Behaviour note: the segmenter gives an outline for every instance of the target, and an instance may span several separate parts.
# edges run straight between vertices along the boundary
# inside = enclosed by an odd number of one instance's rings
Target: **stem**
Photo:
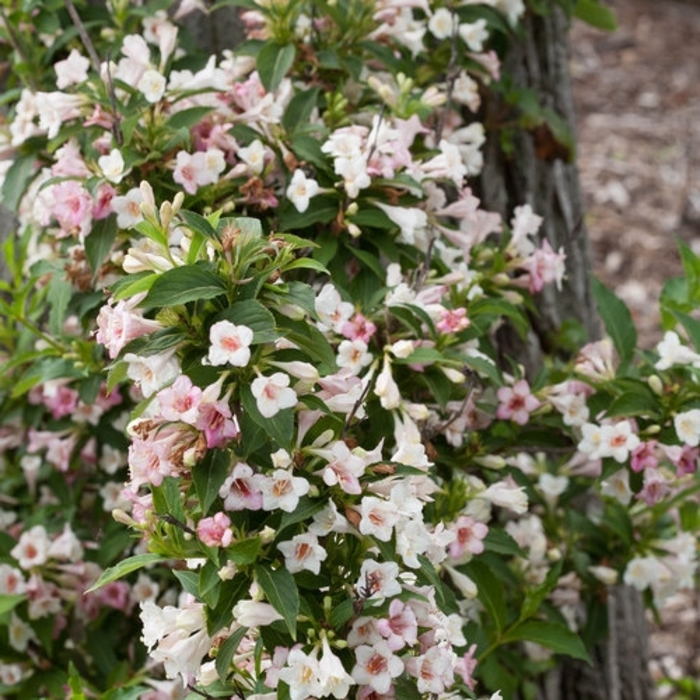
[[[25,317],[18,314],[9,308],[5,310],[6,315],[18,323],[22,324],[29,330],[54,349],[64,355],[68,354],[68,350],[54,339],[42,331],[36,324]]]
[[[450,47],[451,47],[450,59],[446,70],[447,86],[447,99],[438,124],[435,135],[436,141],[439,144],[446,122],[448,113],[450,109],[452,100],[452,95],[457,76],[457,45],[459,20],[453,7],[452,12],[452,19],[453,23],[451,41]]]

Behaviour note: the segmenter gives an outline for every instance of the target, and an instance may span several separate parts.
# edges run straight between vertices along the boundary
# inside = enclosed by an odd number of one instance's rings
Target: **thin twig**
[[[94,70],[99,76],[100,72],[100,59],[90,38],[72,0],[65,0],[65,4],[68,12],[77,30],[83,44],[88,54]]]
[[[457,49],[458,41],[458,18],[453,8],[452,13],[453,26],[452,29],[450,59],[446,71],[447,89],[446,93],[447,97],[446,102],[436,129],[436,144],[440,142],[443,131],[445,127],[449,110],[451,106],[452,98],[452,94],[454,90],[454,86],[458,74],[456,70],[458,55]]]

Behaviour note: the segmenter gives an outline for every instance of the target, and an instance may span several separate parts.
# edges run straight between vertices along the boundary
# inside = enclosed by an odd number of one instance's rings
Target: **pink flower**
[[[440,319],[436,325],[437,330],[443,333],[456,333],[469,327],[470,322],[466,315],[467,311],[466,308],[459,308],[457,309],[446,309],[442,310]]]
[[[167,421],[181,421],[188,424],[193,425],[197,422],[199,415],[199,408],[202,398],[202,390],[193,384],[189,377],[181,374],[172,385],[159,391],[157,397],[160,407],[160,415]]]
[[[290,541],[281,542],[276,546],[285,558],[285,566],[292,574],[303,570],[307,570],[317,574],[319,573],[321,564],[327,557],[327,551],[319,544],[317,536],[311,533],[301,533],[293,537]]]
[[[376,331],[376,325],[372,322],[368,320],[360,313],[356,313],[352,318],[344,323],[341,328],[341,334],[346,338],[353,340],[360,340],[367,344]]]
[[[655,454],[658,441],[654,440],[650,440],[645,442],[641,442],[637,447],[632,450],[631,459],[631,467],[633,471],[638,472],[648,469],[652,469],[658,466],[658,459]]]
[[[458,559],[468,552],[472,554],[480,554],[484,549],[483,540],[488,533],[488,526],[481,522],[476,521],[472,518],[468,516],[460,516],[450,529],[456,533],[456,538],[450,545],[449,549],[451,557]]]
[[[235,466],[230,476],[226,478],[219,491],[219,495],[224,501],[224,506],[228,511],[251,510],[261,510],[263,502],[262,491],[256,486],[252,469],[246,464],[239,462]]]
[[[474,654],[476,650],[476,644],[472,644],[466,653],[458,660],[454,670],[462,676],[464,682],[470,690],[474,690],[475,685],[475,681],[472,676],[473,672],[477,666],[477,662],[474,658]]]
[[[521,268],[529,272],[529,289],[531,293],[537,293],[541,291],[545,284],[556,282],[558,290],[561,286],[565,271],[564,265],[565,255],[562,249],[556,254],[546,239],[542,244],[542,248],[534,251],[534,253],[520,264]]]
[[[282,410],[295,406],[297,402],[297,396],[294,390],[289,387],[290,379],[286,373],[277,372],[269,376],[261,376],[253,380],[251,387],[252,393],[256,400],[257,407],[261,415],[266,418],[270,418]]]
[[[43,565],[47,561],[50,542],[45,528],[41,525],[35,525],[21,535],[17,545],[10,551],[10,555],[18,561],[20,567],[26,570],[34,567]]]
[[[498,389],[497,396],[500,403],[496,412],[496,416],[501,419],[508,420],[512,420],[521,426],[527,424],[530,413],[539,407],[540,403],[538,399],[530,393],[530,387],[525,379],[517,381],[512,387],[505,386]]]
[[[377,628],[380,633],[387,641],[388,647],[393,651],[398,651],[407,645],[412,647],[417,641],[417,623],[415,615],[412,609],[407,604],[395,598],[391,603],[389,609],[389,617],[377,620]]]
[[[421,656],[409,657],[406,662],[406,670],[417,679],[417,688],[420,693],[442,694],[454,681],[453,665],[451,648],[439,645],[433,645]]]
[[[54,185],[51,190],[51,195],[53,202],[52,213],[59,225],[63,235],[77,235],[84,236],[89,233],[92,220],[92,214],[94,203],[90,193],[80,184],[74,180],[65,180]]]
[[[198,522],[196,530],[199,538],[204,544],[210,547],[227,547],[231,542],[233,538],[233,533],[230,526],[231,522],[230,518],[223,512],[218,512],[212,517],[203,518]]]

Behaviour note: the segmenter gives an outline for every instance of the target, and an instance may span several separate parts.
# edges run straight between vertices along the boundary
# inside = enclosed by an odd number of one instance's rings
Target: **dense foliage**
[[[468,184],[482,166],[480,104],[494,90],[506,91],[498,66],[525,6],[516,0],[472,4],[365,2],[242,2],[246,41],[220,56],[204,56],[189,45],[162,4],[110,3],[108,10],[49,3],[4,8],[4,36],[19,84],[6,93],[11,114],[4,130],[3,201],[18,213],[17,233],[4,246],[8,280],[0,285],[0,443],[3,449],[0,523],[0,695],[13,697],[69,697],[136,698],[459,698],[532,693],[533,683],[564,654],[582,659],[607,634],[605,587],[622,582],[640,589],[653,608],[694,580],[697,550],[697,462],[700,439],[700,323],[691,315],[700,294],[700,260],[682,247],[686,278],[668,282],[662,301],[666,334],[654,353],[637,351],[633,322],[621,302],[600,284],[594,291],[609,338],[585,346],[569,360],[548,358],[535,378],[498,350],[494,332],[505,322],[526,338],[542,287],[563,282],[565,256],[537,237],[541,219],[524,202],[507,222],[483,209]],[[548,117],[521,94],[526,107],[512,106],[523,127]]]

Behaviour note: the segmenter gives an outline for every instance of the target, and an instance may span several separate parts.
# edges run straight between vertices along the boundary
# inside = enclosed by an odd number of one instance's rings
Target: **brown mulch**
[[[578,159],[585,199],[595,273],[625,301],[631,309],[643,347],[653,347],[661,335],[657,302],[664,281],[683,272],[677,246],[678,238],[700,254],[700,3],[672,0],[607,0],[606,4],[617,13],[618,31],[609,34],[575,22],[572,36],[573,54],[571,66],[578,117]],[[700,678],[700,596],[686,592],[673,598],[662,612],[662,623],[654,626],[650,645],[652,674],[658,679],[664,676]],[[659,691],[659,698],[685,697],[669,689]]]

